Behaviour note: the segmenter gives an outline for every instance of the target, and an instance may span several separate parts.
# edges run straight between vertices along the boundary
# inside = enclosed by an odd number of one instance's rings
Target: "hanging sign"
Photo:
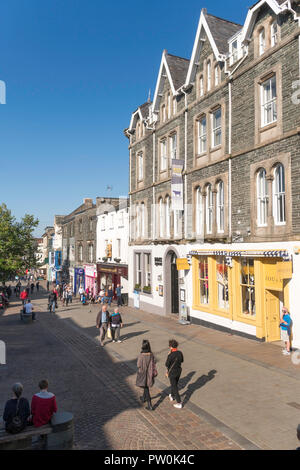
[[[292,278],[293,270],[292,261],[288,261],[286,262],[278,262],[277,265],[277,271],[281,279],[290,279]]]
[[[172,176],[171,180],[172,202],[172,211],[177,210],[184,210],[183,203],[183,182],[182,173],[184,166],[184,161],[182,160],[172,159]]]
[[[188,259],[186,258],[177,258],[176,260],[177,270],[189,270],[190,268],[190,264],[189,266]]]
[[[283,284],[282,279],[279,274],[277,268],[277,264],[267,264],[269,265],[265,265],[265,289],[277,291],[282,291],[283,289]]]

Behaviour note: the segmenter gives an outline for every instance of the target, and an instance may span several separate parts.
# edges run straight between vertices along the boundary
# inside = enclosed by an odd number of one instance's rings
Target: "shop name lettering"
[[[277,282],[281,282],[281,279],[278,277],[274,276],[266,275],[265,280],[269,282],[275,283]]]

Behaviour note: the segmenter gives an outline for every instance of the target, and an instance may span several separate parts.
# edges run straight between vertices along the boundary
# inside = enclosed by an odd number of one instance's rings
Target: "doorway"
[[[267,289],[265,294],[266,298],[266,341],[269,342],[279,341],[280,339],[280,292],[268,290]]]
[[[173,251],[171,254],[171,260],[170,264],[171,268],[171,313],[174,314],[178,314],[179,312],[179,295],[178,290],[179,292],[178,277],[178,272],[176,263],[177,257],[176,255]]]

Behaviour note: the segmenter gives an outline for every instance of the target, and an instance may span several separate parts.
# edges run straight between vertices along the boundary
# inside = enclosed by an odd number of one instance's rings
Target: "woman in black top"
[[[178,344],[176,340],[173,339],[169,341],[169,345],[170,351],[167,358],[166,363],[167,370],[166,374],[170,381],[171,389],[171,394],[168,395],[171,402],[176,398],[177,403],[173,405],[176,408],[182,408],[182,404],[179,393],[178,388],[178,383],[182,370],[181,365],[184,360],[182,352],[177,350]]]
[[[23,423],[23,429],[26,427],[27,421],[30,414],[30,408],[28,400],[25,398],[21,397],[23,391],[23,387],[21,383],[17,383],[13,385],[12,390],[14,394],[14,398],[8,400],[5,406],[4,414],[3,415],[3,419],[5,423],[5,428],[9,433],[9,425],[16,414],[20,417]],[[17,414],[17,406],[18,404],[18,412]]]

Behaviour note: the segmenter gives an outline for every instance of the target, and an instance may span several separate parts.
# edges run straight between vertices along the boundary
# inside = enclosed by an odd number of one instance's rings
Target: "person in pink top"
[[[53,415],[57,410],[56,398],[54,394],[48,391],[48,381],[44,379],[45,380],[41,380],[39,384],[40,392],[37,393],[32,397],[31,408],[32,421],[35,427],[39,427],[49,423]]]

